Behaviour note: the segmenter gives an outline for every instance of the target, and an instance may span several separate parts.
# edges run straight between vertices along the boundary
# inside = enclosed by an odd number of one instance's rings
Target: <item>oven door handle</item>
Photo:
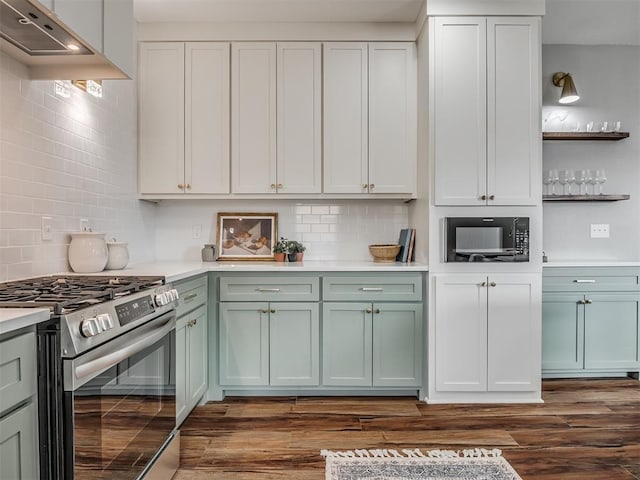
[[[136,332],[134,339],[121,342],[115,347],[111,347],[106,351],[108,344],[90,352],[86,355],[70,361],[70,368],[72,375],[64,375],[65,391],[74,391],[101,373],[105,371],[157,342],[175,329],[175,312],[173,311],[155,319],[152,323],[131,332]],[[140,338],[141,333],[144,337]]]

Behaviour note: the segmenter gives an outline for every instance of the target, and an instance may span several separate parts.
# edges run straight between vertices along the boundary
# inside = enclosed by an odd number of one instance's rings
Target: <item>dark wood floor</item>
[[[324,476],[324,460],[319,454],[321,449],[343,450],[361,448],[381,448],[460,449],[474,447],[499,448],[524,480],[640,480],[640,381],[629,379],[611,380],[548,380],[543,383],[544,404],[508,405],[428,405],[411,398],[323,397],[229,398],[222,402],[212,402],[195,409],[182,427],[181,468],[174,480],[243,480],[272,479],[322,480]]]

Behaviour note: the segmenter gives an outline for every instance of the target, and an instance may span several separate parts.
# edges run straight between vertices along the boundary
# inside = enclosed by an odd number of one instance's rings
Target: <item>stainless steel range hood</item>
[[[0,0],[0,50],[11,56],[27,66],[32,79],[125,79],[129,77],[64,24],[57,16],[38,3],[27,0]]]

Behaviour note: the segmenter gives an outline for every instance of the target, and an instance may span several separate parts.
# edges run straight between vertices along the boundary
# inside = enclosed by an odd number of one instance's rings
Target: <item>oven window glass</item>
[[[112,367],[73,392],[72,411],[74,426],[73,432],[75,449],[74,468],[75,480],[94,480],[99,479],[124,480],[137,479],[168,438],[175,427],[175,376],[171,370],[174,363],[175,341],[175,332],[173,331],[160,341]]]

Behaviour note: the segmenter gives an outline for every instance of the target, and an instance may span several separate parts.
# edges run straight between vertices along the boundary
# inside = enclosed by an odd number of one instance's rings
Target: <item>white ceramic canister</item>
[[[83,231],[79,232],[71,233],[71,240],[68,251],[69,263],[74,272],[83,273],[95,273],[104,270],[108,257],[107,247],[104,233]]]
[[[114,240],[107,242],[108,254],[108,258],[105,269],[110,270],[115,270],[124,269],[128,263],[129,259],[128,244],[125,242],[118,242]]]

